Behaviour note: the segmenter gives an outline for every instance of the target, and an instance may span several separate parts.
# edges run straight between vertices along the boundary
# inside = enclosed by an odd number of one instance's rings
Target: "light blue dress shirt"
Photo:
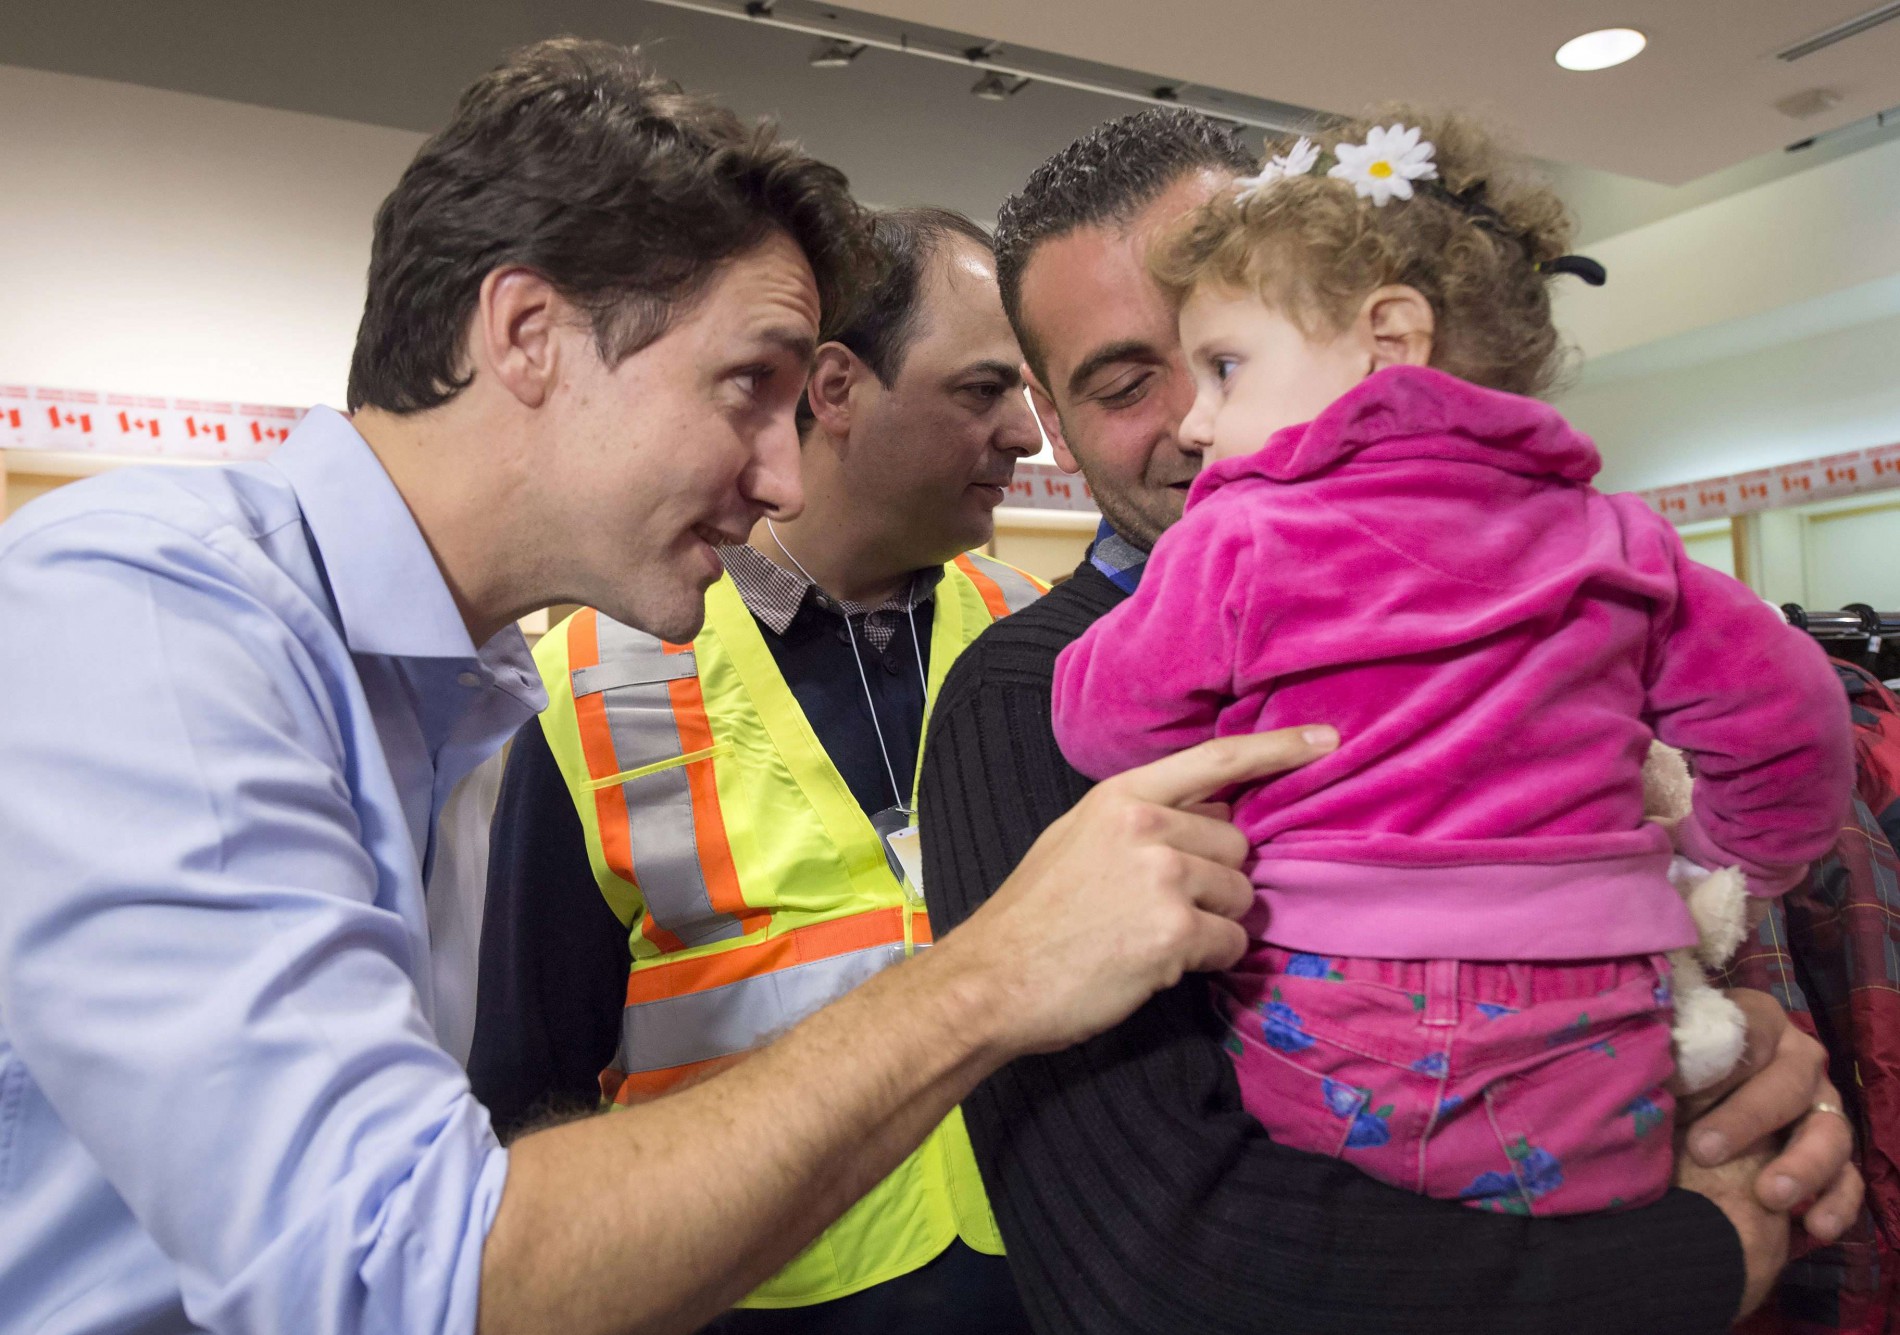
[[[477,652],[416,523],[375,456],[342,415],[315,409],[270,461],[222,468],[124,471],[60,489],[0,526],[0,1327],[9,1332],[460,1332],[474,1329],[482,1246],[501,1194],[508,1159],[438,1032],[445,1014],[472,1015],[474,979],[465,968],[433,968],[426,896],[438,816],[454,787],[545,703],[525,642],[512,627]]]

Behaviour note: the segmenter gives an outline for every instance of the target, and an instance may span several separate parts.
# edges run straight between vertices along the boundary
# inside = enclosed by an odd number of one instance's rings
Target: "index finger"
[[[1228,786],[1296,768],[1336,749],[1340,741],[1335,729],[1321,724],[1256,734],[1214,739],[1129,771],[1107,781],[1140,799],[1174,808],[1200,803]]]

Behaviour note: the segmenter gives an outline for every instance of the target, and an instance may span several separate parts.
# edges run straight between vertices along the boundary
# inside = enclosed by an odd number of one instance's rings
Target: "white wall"
[[[1731,576],[1735,575],[1732,527],[1729,520],[1724,519],[1685,527],[1680,531],[1686,554],[1693,560],[1711,567]]]
[[[373,211],[422,141],[422,135],[109,82],[0,65],[0,382],[208,398],[302,407],[319,402],[341,405],[362,297]]]
[[[1900,611],[1900,502],[1813,514],[1804,517],[1805,606],[1834,610],[1852,602],[1867,603],[1882,611]]]
[[[1640,489],[1717,476],[1900,441],[1900,139],[1891,139],[1587,245],[1587,252],[1605,264],[1611,278],[1602,290],[1571,282],[1557,285],[1559,326],[1588,359],[1580,383],[1558,400],[1565,413],[1596,440],[1606,462],[1600,484],[1613,489]]]
[[[1588,251],[1608,268],[1610,283],[1600,290],[1569,282],[1558,286],[1558,323],[1587,356],[1600,357],[1713,325],[1754,316],[1900,273],[1900,140],[1893,140],[1591,244]]]
[[[1568,418],[1594,438],[1605,460],[1599,484],[1610,490],[1640,489],[1730,474],[1855,449],[1900,442],[1900,314],[1718,359],[1601,381],[1586,379],[1558,401]]]
[[[1753,586],[1772,603],[1794,602],[1815,610],[1837,610],[1851,603],[1867,603],[1884,612],[1900,612],[1900,496],[1871,496],[1771,512],[1748,520]]]

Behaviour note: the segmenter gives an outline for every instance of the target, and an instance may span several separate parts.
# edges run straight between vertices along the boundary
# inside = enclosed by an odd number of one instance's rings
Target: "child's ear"
[[[1376,290],[1365,299],[1360,316],[1361,332],[1372,349],[1372,371],[1395,365],[1425,366],[1430,364],[1435,332],[1435,314],[1429,301],[1417,289],[1404,285],[1390,285]]]

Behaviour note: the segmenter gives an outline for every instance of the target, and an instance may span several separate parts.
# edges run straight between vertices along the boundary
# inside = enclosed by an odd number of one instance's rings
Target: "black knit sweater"
[[[1744,1274],[1738,1237],[1706,1198],[1676,1189],[1652,1207],[1610,1215],[1528,1220],[1426,1199],[1373,1181],[1341,1162],[1277,1146],[1243,1109],[1205,979],[1191,976],[1107,1034],[1059,1054],[1020,1059],[989,1078],[963,1106],[1026,1307],[1041,1332],[1338,1335],[1405,1332],[1592,1335],[1723,1331],[1738,1303]],[[1090,782],[1063,762],[1050,726],[1051,681],[1056,654],[1126,595],[1085,562],[1070,582],[986,632],[956,665],[933,712],[921,796],[928,901],[936,932],[953,929],[993,893],[1042,830],[1080,799]]]

